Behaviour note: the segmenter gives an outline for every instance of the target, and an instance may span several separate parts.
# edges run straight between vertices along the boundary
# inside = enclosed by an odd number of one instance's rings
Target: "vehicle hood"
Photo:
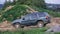
[[[21,19],[17,19],[13,21],[12,22],[12,23],[21,22],[23,20]]]

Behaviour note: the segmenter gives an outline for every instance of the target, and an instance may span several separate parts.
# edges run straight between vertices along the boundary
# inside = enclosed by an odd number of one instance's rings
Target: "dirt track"
[[[52,18],[51,21],[51,23],[46,25],[46,27],[52,27],[58,25],[60,25],[60,18],[56,17],[57,18]]]
[[[7,31],[7,30],[11,31],[15,31],[16,29],[12,26],[10,22],[5,21],[2,23],[0,23],[0,31]],[[58,25],[60,25],[60,18],[56,17],[57,18],[52,18],[51,21],[51,23],[46,25],[46,27],[50,27],[48,28]],[[35,28],[38,26],[28,26],[30,27],[26,27],[23,29],[28,29]]]

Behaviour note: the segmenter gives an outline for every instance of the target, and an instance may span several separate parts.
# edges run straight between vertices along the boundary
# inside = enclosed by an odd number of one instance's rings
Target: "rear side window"
[[[49,14],[45,12],[44,14],[47,16],[51,16]]]
[[[31,18],[37,18],[37,14],[31,14]]]
[[[29,14],[25,16],[25,20],[37,19],[35,18],[37,18],[37,14]]]
[[[38,13],[39,17],[43,17],[46,16],[44,13]]]

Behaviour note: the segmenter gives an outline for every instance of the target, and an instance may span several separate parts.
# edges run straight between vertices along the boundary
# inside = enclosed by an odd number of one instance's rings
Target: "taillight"
[[[47,19],[50,17],[46,16],[46,20]]]

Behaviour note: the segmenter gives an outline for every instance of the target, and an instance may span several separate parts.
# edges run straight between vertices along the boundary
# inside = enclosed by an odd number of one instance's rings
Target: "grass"
[[[6,31],[4,32],[0,32],[0,34],[22,34],[22,32],[21,31],[17,31],[11,32],[13,31]]]
[[[31,30],[25,31],[25,34],[42,34],[48,29],[44,28],[32,28]]]
[[[47,30],[45,29],[47,28],[33,28],[29,30],[25,30],[21,29],[17,31],[7,31],[1,32],[0,30],[0,34],[39,34]]]
[[[46,28],[33,28],[29,30],[25,30],[21,29],[16,31],[7,31],[1,32],[0,30],[0,34],[60,34],[60,32],[55,32],[57,33],[51,32],[44,32],[48,29]]]

